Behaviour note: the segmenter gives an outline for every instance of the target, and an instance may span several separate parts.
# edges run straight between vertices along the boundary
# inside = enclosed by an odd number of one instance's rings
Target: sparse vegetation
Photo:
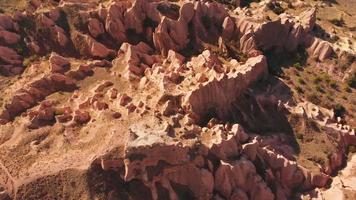
[[[356,72],[354,72],[350,77],[349,79],[348,77],[347,84],[348,86],[352,88],[355,88],[356,90]]]
[[[337,19],[333,19],[329,20],[330,22],[331,23],[339,27],[341,27],[345,25],[345,23],[342,17],[341,17]]]
[[[24,59],[23,64],[24,67],[28,67],[30,65],[35,61],[38,60],[38,56],[36,55],[31,55],[31,56]]]

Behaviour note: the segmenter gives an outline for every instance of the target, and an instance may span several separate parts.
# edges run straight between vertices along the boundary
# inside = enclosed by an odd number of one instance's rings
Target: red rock
[[[22,65],[22,57],[16,53],[13,49],[7,48],[9,47],[0,46],[0,60],[8,64],[13,65]]]
[[[150,55],[153,51],[148,45],[142,42],[140,42],[140,43],[134,46],[127,43],[122,44],[118,53],[118,56],[123,56],[124,60],[124,63],[128,65],[128,70],[134,74],[138,76],[142,76],[145,69],[146,68],[150,66],[154,63],[160,61],[155,57]]]
[[[67,72],[70,66],[70,62],[65,58],[53,52],[52,52],[50,57],[49,60],[52,74],[53,73],[62,73]]]
[[[88,27],[89,31],[92,36],[93,37],[95,38],[99,36],[105,32],[103,24],[97,19],[95,18],[90,18],[88,21]]]
[[[128,95],[124,93],[125,94],[122,94],[119,100],[120,103],[118,103],[122,106],[125,106],[132,101],[132,98],[128,96]]]
[[[113,118],[117,119],[121,118],[122,114],[121,116],[121,113],[117,112],[114,112],[112,116],[113,116]]]
[[[79,50],[81,54],[97,58],[106,58],[115,54],[114,50],[109,49],[101,43],[97,42],[95,39],[88,35],[87,35],[77,31],[72,34],[74,39],[73,40],[75,46],[77,50]]]
[[[3,41],[5,44],[10,45],[16,44],[20,41],[21,37],[21,36],[15,33],[3,30],[0,30],[0,41]]]
[[[96,102],[94,103],[96,104],[94,104],[97,109],[100,110],[105,110],[109,108],[108,104],[104,102],[98,101]]]
[[[313,38],[312,42],[309,48],[308,49],[309,54],[312,56],[316,57],[318,60],[323,61],[328,58],[330,57],[333,52],[333,50],[331,44],[318,38]]]
[[[19,31],[19,28],[17,23],[13,21],[13,20],[10,16],[3,14],[0,13],[0,31],[1,29],[1,28],[9,31]]]
[[[79,124],[84,124],[89,122],[91,118],[88,112],[87,111],[83,111],[83,112],[78,110],[76,112],[75,110],[74,121],[77,122]]]
[[[236,27],[235,23],[231,17],[226,17],[224,21],[222,26],[223,28],[222,36],[224,40],[229,41],[234,38],[233,37],[235,32]]]
[[[121,45],[123,42],[127,41],[127,37],[125,33],[124,18],[123,19],[124,13],[128,8],[128,3],[126,2],[120,1],[122,2],[114,2],[109,5],[107,12],[107,16],[105,26],[105,28],[109,35],[115,39],[117,43],[117,44]]]

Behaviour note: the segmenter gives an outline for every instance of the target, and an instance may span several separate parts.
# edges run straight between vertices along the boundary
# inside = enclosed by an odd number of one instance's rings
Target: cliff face
[[[257,9],[239,8],[239,1],[227,5],[213,1],[148,1],[144,0],[126,1],[49,1],[43,2],[31,0],[25,12],[0,14],[0,134],[0,199],[265,199],[289,199],[299,197],[304,192],[327,186],[332,179],[331,175],[341,168],[348,147],[356,144],[355,130],[348,126],[343,110],[330,110],[296,97],[293,86],[281,76],[274,74],[275,64],[278,59],[289,61],[289,57],[277,59],[272,53],[282,52],[299,57],[306,56],[304,62],[292,65],[299,70],[308,64],[332,62],[335,51],[332,44],[315,36],[316,8],[306,9],[297,16],[282,14],[275,20],[263,20],[250,12],[267,12],[279,5],[273,1],[262,2]],[[316,145],[321,145],[315,154],[310,155]],[[347,98],[352,99],[353,88]]]

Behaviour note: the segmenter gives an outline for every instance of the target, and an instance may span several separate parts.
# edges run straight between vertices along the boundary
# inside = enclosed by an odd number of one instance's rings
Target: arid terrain
[[[205,200],[275,200],[308,199],[331,200],[356,199],[356,0],[203,0],[199,1],[179,0],[164,1],[156,0],[0,0],[0,200],[119,200],[123,199],[138,200],[194,199]]]

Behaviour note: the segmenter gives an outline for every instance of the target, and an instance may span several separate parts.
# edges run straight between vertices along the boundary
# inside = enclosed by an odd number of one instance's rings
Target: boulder
[[[10,65],[17,65],[22,66],[22,57],[16,53],[13,49],[7,47],[1,46],[0,47],[0,61],[2,61]]]
[[[51,71],[53,73],[63,73],[69,70],[70,66],[70,62],[65,58],[53,52],[52,52],[49,59]]]
[[[307,50],[309,54],[310,55],[314,57],[320,61],[323,61],[331,56],[334,51],[330,43],[326,41],[324,41],[318,38],[314,37],[311,41],[311,45],[309,46]]]
[[[3,30],[0,30],[0,41],[1,41],[6,44],[9,45],[17,44],[20,41],[21,37],[21,36],[15,33]]]
[[[96,38],[101,35],[105,32],[103,24],[97,19],[95,18],[90,18],[88,21],[88,29],[92,37]]]
[[[124,1],[119,1],[121,2],[112,2],[109,6],[107,10],[108,11],[102,12],[104,11],[103,9],[101,13],[107,13],[105,24],[105,28],[107,32],[111,37],[115,39],[116,43],[120,45],[124,42],[127,41],[126,31],[124,23],[124,17],[123,17],[125,12],[129,7],[128,2]],[[102,14],[100,15],[104,15],[106,14]]]
[[[315,25],[316,21],[316,17],[317,9],[314,7],[299,14],[298,18],[303,27],[306,32],[310,32],[313,28]]]

